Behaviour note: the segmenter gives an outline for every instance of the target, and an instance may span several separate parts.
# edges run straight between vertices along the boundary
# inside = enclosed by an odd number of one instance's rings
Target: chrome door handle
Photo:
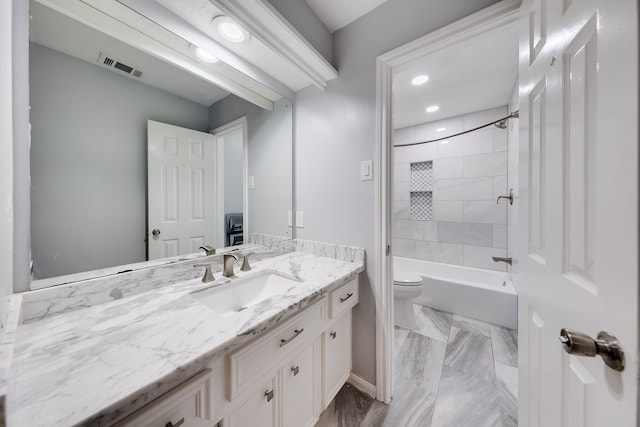
[[[161,232],[158,228],[152,230],[152,235],[156,237],[160,235],[161,233]]]
[[[597,355],[601,356],[607,366],[615,370],[620,371],[624,370],[625,364],[625,356],[621,345],[617,338],[611,333],[604,331],[599,332],[595,340],[586,334],[564,328],[562,328],[559,339],[565,351],[570,354],[578,356],[593,357]]]

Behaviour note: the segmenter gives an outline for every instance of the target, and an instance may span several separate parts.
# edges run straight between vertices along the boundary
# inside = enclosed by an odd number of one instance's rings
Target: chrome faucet
[[[492,260],[495,262],[504,262],[510,265],[512,265],[512,257],[492,257]]]
[[[234,261],[238,260],[238,256],[236,254],[230,253],[224,253],[223,256],[223,276],[227,277],[231,277],[234,276]]]
[[[201,249],[205,251],[206,255],[206,256],[213,255],[216,253],[216,249],[213,247],[208,245],[204,245],[198,248]]]

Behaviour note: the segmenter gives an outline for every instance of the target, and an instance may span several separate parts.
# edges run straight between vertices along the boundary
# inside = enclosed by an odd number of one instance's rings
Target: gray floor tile
[[[497,385],[473,376],[453,376],[448,378],[443,377],[441,381],[432,422],[432,427],[497,427],[502,425],[496,390]]]
[[[498,394],[498,404],[502,420],[503,427],[517,427],[518,377],[518,372],[517,368],[499,362],[495,362],[496,382]]]
[[[367,413],[373,404],[374,400],[373,398],[359,391],[358,389],[347,383],[342,388],[328,407],[321,415],[318,422],[316,423],[316,427],[351,427],[361,425]]]
[[[483,335],[487,337],[491,337],[490,325],[489,323],[456,314],[454,314],[453,319],[452,326],[455,327]]]
[[[447,345],[446,343],[412,332],[410,332],[405,340],[403,345],[394,362],[395,381],[398,383],[407,380],[424,389],[433,392],[437,391],[438,385],[440,378]]]
[[[447,342],[453,318],[452,314],[416,304],[414,304],[414,312],[415,312],[418,325],[413,331],[422,335],[445,342]]]
[[[393,351],[394,361],[402,346],[410,331],[411,330],[396,326],[394,328]]]
[[[390,405],[385,405],[379,402],[374,404],[361,425],[363,427],[430,427],[433,414],[436,398],[436,393],[428,391],[416,385],[409,381],[403,381],[395,385],[394,397]]]
[[[494,361],[503,363],[513,367],[517,367],[518,355],[517,330],[510,329],[495,325],[491,325],[491,336],[493,349]]]
[[[449,341],[444,362],[443,376],[453,376],[463,374],[472,375],[483,379],[490,382],[495,382],[495,372],[490,338],[470,331],[452,327]]]

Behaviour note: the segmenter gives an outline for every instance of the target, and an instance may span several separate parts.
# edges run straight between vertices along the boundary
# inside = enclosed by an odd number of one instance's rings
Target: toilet
[[[423,282],[421,277],[417,274],[399,270],[394,270],[394,282],[393,286],[394,294],[394,325],[409,329],[413,329],[417,327],[417,322],[413,307],[413,300],[421,295],[423,288]]]

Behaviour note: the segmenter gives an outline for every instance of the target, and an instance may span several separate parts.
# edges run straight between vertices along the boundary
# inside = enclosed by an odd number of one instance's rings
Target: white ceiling
[[[396,72],[393,77],[394,109],[394,128],[397,129],[422,123],[430,122],[508,104],[517,79],[518,67],[518,26],[514,24],[493,31],[482,36],[420,59]],[[429,81],[421,86],[412,86],[411,81],[415,76],[425,74],[429,76]],[[441,108],[435,113],[426,113],[425,109],[432,105],[437,105]]]
[[[386,2],[388,0],[305,0],[315,13],[328,29],[332,33],[344,27]]]
[[[30,7],[31,22],[30,27],[30,40],[36,43],[99,66],[98,61],[101,51],[123,63],[133,67],[144,72],[141,79],[131,77],[114,69],[110,69],[115,73],[121,74],[124,78],[130,78],[208,107],[222,98],[226,97],[229,93],[210,83],[154,57],[106,35],[36,2],[32,1]]]

